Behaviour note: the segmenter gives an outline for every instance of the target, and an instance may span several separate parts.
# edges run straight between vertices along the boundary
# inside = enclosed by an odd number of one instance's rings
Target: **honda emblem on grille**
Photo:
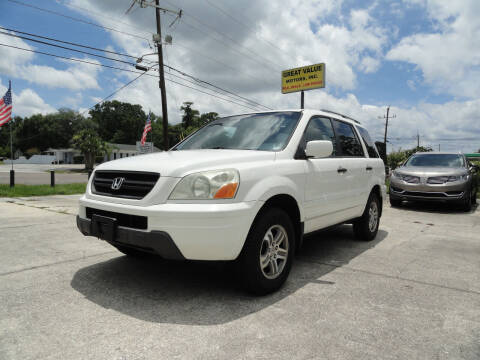
[[[125,180],[125,178],[123,177],[116,177],[115,179],[114,177],[111,187],[112,190],[118,190],[120,189],[122,185]]]

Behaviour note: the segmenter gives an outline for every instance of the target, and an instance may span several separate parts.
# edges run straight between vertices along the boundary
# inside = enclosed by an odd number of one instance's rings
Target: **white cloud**
[[[434,31],[417,34],[404,38],[393,48],[389,51],[386,57],[389,60],[404,61],[414,64],[422,71],[425,81],[435,87],[438,93],[447,93],[457,96],[477,98],[480,91],[480,83],[478,79],[480,75],[480,49],[477,42],[480,37],[480,2],[476,0],[454,1],[430,0],[415,0],[417,4],[424,6],[434,26]]]
[[[14,115],[24,116],[28,116],[39,113],[44,114],[55,112],[57,111],[56,109],[44,102],[44,101],[37,93],[30,89],[23,89],[18,96],[14,93],[13,96],[14,111],[15,111]]]
[[[79,62],[74,63],[68,62],[68,67],[64,70],[60,70],[54,67],[42,65],[37,65],[33,63],[36,59],[34,53],[7,47],[2,47],[2,54],[0,57],[0,72],[13,78],[18,78],[26,80],[32,83],[54,88],[62,88],[75,90],[86,89],[99,89],[100,87],[96,79],[101,68],[97,66]],[[17,47],[32,50],[36,49],[21,39],[13,37],[4,36],[1,42]],[[84,60],[98,64],[100,63],[96,59],[83,58]],[[58,63],[66,63],[65,59]]]
[[[12,98],[13,108],[12,112],[13,116],[28,116],[39,113],[44,114],[58,111],[56,109],[46,103],[36,92],[31,89],[26,89],[22,90],[19,94],[12,90]],[[0,91],[1,97],[7,91],[7,87],[0,82]]]

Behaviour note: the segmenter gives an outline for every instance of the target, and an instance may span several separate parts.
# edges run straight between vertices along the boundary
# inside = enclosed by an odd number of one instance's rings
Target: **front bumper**
[[[148,232],[119,226],[115,228],[115,232],[112,239],[108,239],[107,241],[114,246],[122,246],[131,248],[146,252],[149,252],[157,254],[166,259],[182,260],[185,259],[167,232],[155,231]],[[100,236],[94,231],[91,219],[83,219],[77,216],[77,226],[81,233],[86,236]]]
[[[421,183],[417,184],[412,184],[392,177],[390,184],[390,197],[395,199],[404,200],[440,201],[457,201],[463,199],[469,186],[469,182],[461,181],[438,185],[434,184]]]
[[[80,200],[79,214],[77,223],[81,232],[86,235],[95,236],[91,231],[91,220],[87,216],[87,208],[100,211],[144,217],[148,220],[144,229],[135,229],[128,226],[118,226],[112,244],[131,246],[143,250],[142,248],[151,249],[163,257],[196,260],[233,260],[239,255],[247,236],[252,223],[263,203],[258,201],[235,203],[204,203],[198,204],[176,203],[169,203],[147,206],[134,206],[90,199],[83,196]]]

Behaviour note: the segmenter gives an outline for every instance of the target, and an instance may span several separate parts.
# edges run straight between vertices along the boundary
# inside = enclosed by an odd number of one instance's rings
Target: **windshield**
[[[463,157],[461,155],[453,154],[419,154],[417,155],[413,155],[407,162],[404,166],[417,166],[440,167],[463,167],[464,165]]]
[[[272,113],[262,113],[234,116],[218,119],[207,125],[176,146],[173,150],[208,149],[227,149],[250,150],[278,151],[284,149],[297,125],[302,112],[276,112]]]

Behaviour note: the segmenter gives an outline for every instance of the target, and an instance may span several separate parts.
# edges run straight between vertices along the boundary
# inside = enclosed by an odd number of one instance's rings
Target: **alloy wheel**
[[[287,262],[289,251],[289,244],[287,232],[281,225],[272,225],[266,232],[262,240],[259,259],[260,263],[260,267],[264,276],[269,279],[275,279],[281,274]]]

